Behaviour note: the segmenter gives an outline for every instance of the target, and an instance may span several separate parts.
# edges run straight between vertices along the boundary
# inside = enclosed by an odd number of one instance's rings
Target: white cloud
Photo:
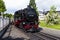
[[[29,4],[29,0],[4,0],[6,5],[6,8],[14,8],[16,9],[21,8],[19,9],[24,8]]]
[[[60,11],[60,0],[41,0],[37,2],[38,9],[41,10],[46,9],[44,10],[49,10],[52,5],[55,5],[58,11],[59,9]]]
[[[11,9],[13,13],[14,11],[13,10],[15,10],[15,11],[20,9],[26,8],[29,3],[29,0],[4,0],[6,5],[7,11],[8,11],[12,12],[10,11]],[[36,5],[37,3],[38,10],[44,10],[42,9],[49,10],[52,5],[55,5],[57,8],[57,10],[60,10],[60,0],[36,0]]]

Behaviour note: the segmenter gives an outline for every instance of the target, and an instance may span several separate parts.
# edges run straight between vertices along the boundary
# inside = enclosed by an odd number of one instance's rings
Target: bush
[[[59,24],[60,22],[60,18],[58,17],[58,13],[53,15],[48,15],[46,16],[46,20],[45,20],[47,24]]]

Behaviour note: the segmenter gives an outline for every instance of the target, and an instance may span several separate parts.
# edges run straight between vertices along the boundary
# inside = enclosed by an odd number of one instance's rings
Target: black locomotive
[[[37,15],[35,10],[29,6],[28,7],[22,10],[19,10],[15,12],[14,17],[14,22],[15,26],[23,29],[26,31],[37,31],[38,29],[38,15]]]

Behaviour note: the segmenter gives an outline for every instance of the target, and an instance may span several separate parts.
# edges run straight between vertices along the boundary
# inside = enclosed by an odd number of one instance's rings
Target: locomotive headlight
[[[25,22],[22,23],[25,24]]]

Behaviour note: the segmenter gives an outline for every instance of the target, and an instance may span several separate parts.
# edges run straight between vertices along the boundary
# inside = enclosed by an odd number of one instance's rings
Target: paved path
[[[13,39],[17,39],[21,40],[25,39],[29,39],[30,38],[26,35],[24,35],[26,34],[14,26],[12,24],[12,30],[10,26],[10,28],[9,28],[3,38],[4,39],[6,39],[9,35],[10,39],[10,40]],[[9,33],[10,32],[10,35]],[[10,30],[10,29],[11,29],[11,30]]]

